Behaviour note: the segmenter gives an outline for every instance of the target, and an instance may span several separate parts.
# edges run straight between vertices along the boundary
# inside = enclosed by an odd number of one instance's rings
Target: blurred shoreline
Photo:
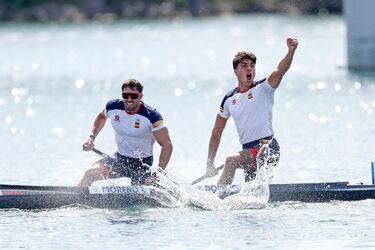
[[[141,18],[165,18],[188,17],[197,17],[229,15],[248,13],[281,13],[293,15],[301,15],[308,14],[313,15],[336,14],[341,14],[342,10],[342,0],[262,0],[163,0],[165,1],[157,0],[0,0],[0,21],[5,22],[13,21],[22,22],[47,22],[51,21],[72,22],[81,22],[93,20],[98,21],[110,22],[122,19]]]

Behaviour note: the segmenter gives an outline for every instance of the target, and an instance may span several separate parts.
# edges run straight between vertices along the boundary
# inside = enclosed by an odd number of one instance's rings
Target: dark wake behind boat
[[[63,186],[42,186],[20,185],[0,185],[0,209],[41,209],[56,208],[65,206],[78,205],[96,208],[125,208],[138,205],[145,206],[168,206],[174,200],[179,200],[178,194],[172,194],[158,188],[149,186],[99,186],[85,187]],[[284,184],[270,184],[270,202],[296,201],[307,202],[328,202],[333,200],[348,201],[352,201],[368,199],[375,199],[375,185],[351,185],[347,182],[329,182],[325,183],[306,183]],[[211,192],[219,190],[223,186],[209,185],[196,187],[200,190]],[[233,190],[240,190],[239,186]]]

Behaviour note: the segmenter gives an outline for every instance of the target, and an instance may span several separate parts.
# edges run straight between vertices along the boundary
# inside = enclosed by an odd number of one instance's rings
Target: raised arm
[[[223,131],[226,125],[228,119],[221,117],[223,116],[217,115],[215,122],[214,128],[213,128],[211,136],[209,143],[209,148],[208,152],[207,165],[206,174],[209,175],[216,175],[217,173],[214,168],[214,163],[216,155],[220,142]]]
[[[94,147],[94,141],[96,137],[105,125],[107,118],[104,112],[106,111],[104,110],[97,115],[97,116],[94,122],[92,130],[90,135],[83,145],[83,150],[85,151],[89,151],[93,149]]]
[[[159,162],[158,166],[163,169],[165,169],[171,157],[172,151],[173,151],[173,147],[169,134],[168,129],[165,127],[153,132],[153,134],[156,140],[161,147],[161,150],[159,158]]]
[[[286,43],[287,43],[288,51],[286,55],[280,62],[277,68],[272,72],[268,78],[268,81],[273,88],[276,89],[279,85],[284,75],[288,70],[290,67],[293,60],[294,53],[298,45],[298,40],[294,38],[287,38]]]

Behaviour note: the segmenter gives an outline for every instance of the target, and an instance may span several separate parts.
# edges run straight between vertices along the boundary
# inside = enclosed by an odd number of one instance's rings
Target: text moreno
[[[145,194],[149,193],[149,190],[142,186],[102,186],[102,193],[105,194]]]

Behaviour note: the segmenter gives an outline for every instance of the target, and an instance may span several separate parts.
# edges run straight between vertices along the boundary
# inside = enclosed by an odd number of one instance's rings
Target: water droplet
[[[366,103],[361,103],[360,105],[365,111],[369,109],[371,107]]]
[[[5,106],[6,102],[4,99],[0,98],[0,107],[3,106]]]
[[[340,92],[342,88],[340,84],[338,84],[338,83],[334,85],[334,90],[338,92],[339,90]]]
[[[314,114],[312,113],[311,112],[308,116],[309,119],[313,121],[315,121],[317,118],[318,117]]]
[[[34,116],[35,112],[32,108],[27,108],[25,114],[30,117]]]
[[[20,103],[21,100],[20,96],[15,96],[14,99],[14,103]]]
[[[183,90],[179,88],[177,88],[174,90],[174,94],[177,96],[181,96],[183,94]]]
[[[361,87],[361,83],[359,82],[355,82],[353,86],[355,90],[359,90]]]
[[[337,105],[336,107],[335,105],[334,111],[338,113],[339,113],[343,110],[342,109],[341,107]]]
[[[7,116],[5,119],[5,123],[9,124],[10,123],[11,123],[13,119],[11,118],[13,117]]]
[[[15,127],[11,127],[10,130],[11,133],[14,134],[17,132],[17,128]]]
[[[12,96],[19,96],[20,94],[20,92],[18,88],[13,88],[11,91]]]
[[[85,84],[85,81],[82,79],[77,79],[75,82],[75,87],[81,89],[79,88],[83,88]]]
[[[322,81],[319,81],[316,83],[316,87],[318,90],[322,90],[326,88],[326,83]]]

